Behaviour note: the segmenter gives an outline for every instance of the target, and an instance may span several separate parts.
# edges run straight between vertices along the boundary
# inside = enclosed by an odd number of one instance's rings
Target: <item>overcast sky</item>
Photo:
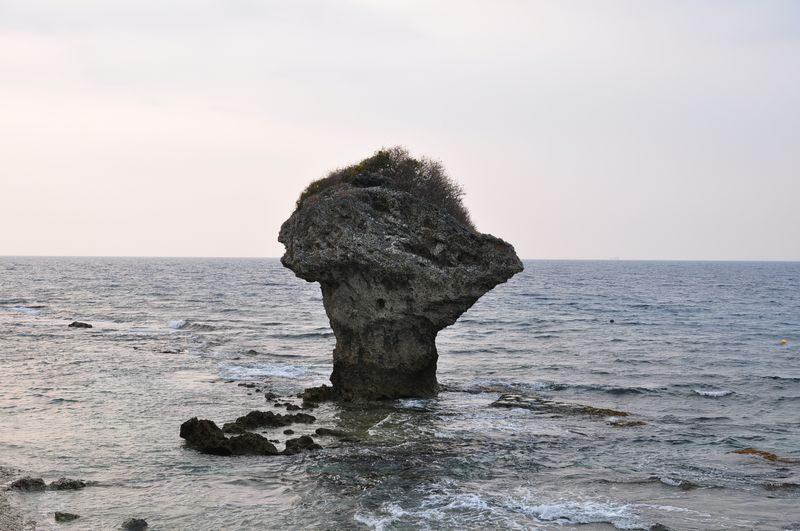
[[[305,185],[335,167],[357,161],[383,146],[402,144],[415,154],[439,159],[466,190],[465,202],[480,230],[507,239],[524,258],[719,259],[800,259],[800,1],[642,1],[485,1],[41,0],[0,0],[0,255],[280,256],[284,250],[275,237]]]

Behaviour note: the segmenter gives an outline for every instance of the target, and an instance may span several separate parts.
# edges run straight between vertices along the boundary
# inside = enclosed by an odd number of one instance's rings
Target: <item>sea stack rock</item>
[[[462,189],[447,177],[439,162],[412,158],[401,148],[385,149],[356,165],[336,171],[309,186],[301,196],[291,217],[282,225],[278,239],[287,248],[281,262],[303,280],[320,282],[325,310],[336,338],[331,379],[335,399],[354,400],[433,396],[437,393],[436,368],[438,356],[435,341],[438,331],[450,325],[488,291],[524,269],[512,246],[499,238],[477,232],[461,202]]]

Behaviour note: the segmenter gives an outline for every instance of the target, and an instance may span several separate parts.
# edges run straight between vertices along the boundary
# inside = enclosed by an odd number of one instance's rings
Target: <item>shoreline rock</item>
[[[75,328],[82,328],[86,329],[88,328],[92,328],[94,327],[90,324],[84,322],[74,321],[68,325],[68,327]]]

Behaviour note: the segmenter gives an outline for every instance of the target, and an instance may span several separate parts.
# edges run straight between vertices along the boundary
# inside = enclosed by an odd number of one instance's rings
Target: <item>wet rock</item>
[[[199,420],[195,417],[181,424],[180,436],[187,441],[187,445],[201,452],[216,455],[228,456],[233,455],[274,455],[279,453],[272,443],[262,436],[257,434],[246,432],[234,437],[226,438],[223,432],[214,422],[207,420]]]
[[[48,490],[78,490],[82,489],[86,487],[86,483],[80,480],[66,478],[62,477],[52,482],[47,486]]]
[[[272,392],[266,392],[265,395],[265,399],[268,400],[274,400],[278,398],[280,396]]]
[[[521,408],[527,409],[541,413],[560,415],[581,415],[601,417],[626,417],[630,414],[623,411],[606,408],[601,408],[575,403],[559,402],[535,396],[527,396],[508,394],[502,394],[499,399],[491,404],[492,407]]]
[[[261,435],[247,432],[241,435],[236,436],[229,439],[225,442],[225,447],[230,451],[230,455],[276,455],[279,453],[274,445]]]
[[[74,321],[68,325],[68,327],[77,328],[92,328],[92,325],[84,322]]]
[[[54,515],[55,522],[63,523],[70,522],[80,518],[80,516],[76,514],[64,512],[60,512],[56,511]]]
[[[298,397],[303,399],[305,405],[307,403],[309,404],[335,400],[336,396],[333,388],[324,384],[318,387],[305,389]]]
[[[286,447],[284,451],[284,455],[293,455],[304,451],[322,449],[322,447],[318,444],[308,435],[304,435],[297,438],[286,440]]]
[[[186,440],[188,446],[203,452],[221,455],[227,455],[224,445],[226,439],[222,430],[212,421],[194,417],[182,424],[180,428],[180,437]]]
[[[257,386],[257,384],[252,382],[243,382],[238,384],[238,387],[252,388],[256,388]]]
[[[288,403],[284,405],[286,406],[287,411],[297,411],[303,409],[299,406],[294,404]]]
[[[323,428],[316,428],[315,432],[317,435],[324,436],[343,437],[347,437],[351,435],[349,433],[339,429]]]
[[[277,414],[271,411],[264,411],[254,410],[244,416],[237,418],[235,422],[224,424],[222,431],[228,433],[234,433],[266,427],[280,427],[287,426],[294,423],[313,423],[316,419],[314,416],[303,413],[289,414]]]
[[[44,491],[46,487],[44,480],[40,478],[35,478],[26,476],[13,482],[9,485],[9,489],[26,492]]]
[[[250,349],[245,353],[248,355],[257,355],[260,353],[254,349]]]
[[[148,523],[144,519],[134,518],[130,518],[123,523],[121,527],[123,529],[126,531],[145,531],[148,527]]]
[[[287,435],[291,435],[295,433],[294,430],[290,429],[287,429],[283,431],[283,434]]]
[[[459,219],[443,205],[437,205],[432,197],[402,191],[398,179],[402,164],[422,164],[396,150],[383,157],[387,164],[370,172],[362,169],[381,162],[374,157],[339,172],[334,180],[312,183],[301,198],[294,213],[281,227],[279,239],[286,247],[281,263],[303,280],[320,282],[324,306],[336,339],[331,380],[336,398],[346,400],[363,400],[434,396],[437,392],[436,368],[438,356],[435,341],[438,332],[453,323],[485,293],[524,269],[511,245],[493,236],[476,232],[465,219]],[[363,187],[358,184],[365,179],[382,185]]]

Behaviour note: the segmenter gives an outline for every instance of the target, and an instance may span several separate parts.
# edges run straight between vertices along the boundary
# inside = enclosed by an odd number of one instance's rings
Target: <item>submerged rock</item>
[[[333,428],[326,428],[323,427],[315,429],[315,434],[322,436],[345,437],[349,437],[352,435],[345,431]]]
[[[83,481],[74,479],[70,479],[62,477],[50,483],[47,488],[50,490],[78,490],[82,489],[86,487],[86,483]]]
[[[46,485],[42,478],[35,478],[26,476],[13,482],[9,485],[9,489],[26,492],[45,491]]]
[[[335,397],[344,400],[434,396],[437,392],[436,368],[438,355],[435,340],[438,331],[452,324],[486,292],[524,269],[512,246],[493,236],[476,232],[459,202],[453,209],[453,196],[458,197],[458,185],[444,178],[440,167],[430,161],[411,159],[404,151],[395,149],[381,152],[355,166],[341,170],[309,186],[289,219],[282,225],[278,239],[287,247],[281,263],[303,280],[320,282],[324,306],[336,339],[331,380]],[[440,188],[431,189],[427,181],[438,182]]]
[[[559,402],[535,396],[527,396],[508,394],[503,394],[496,401],[491,404],[492,407],[521,408],[527,409],[541,413],[560,415],[583,415],[601,417],[626,417],[630,414],[623,411],[606,408],[600,408],[581,404],[565,402]],[[633,426],[640,424],[631,424]]]
[[[313,423],[317,418],[306,413],[286,414],[277,414],[271,411],[266,411],[254,410],[244,416],[237,418],[235,422],[223,424],[222,431],[226,433],[240,433],[248,430],[266,427],[283,427],[295,423]]]
[[[58,511],[54,513],[54,517],[55,521],[60,523],[64,523],[76,520],[81,517],[76,514],[64,512],[58,512]]]
[[[758,449],[756,448],[749,447],[741,449],[735,450],[733,453],[744,455],[750,455],[762,458],[768,461],[775,462],[799,462],[796,460],[783,458],[774,453]]]
[[[92,328],[92,325],[84,322],[74,321],[68,325],[68,327],[77,328]]]
[[[314,441],[309,435],[304,435],[300,437],[286,440],[286,447],[283,453],[285,455],[293,455],[304,451],[322,449],[322,446],[314,442]]]

